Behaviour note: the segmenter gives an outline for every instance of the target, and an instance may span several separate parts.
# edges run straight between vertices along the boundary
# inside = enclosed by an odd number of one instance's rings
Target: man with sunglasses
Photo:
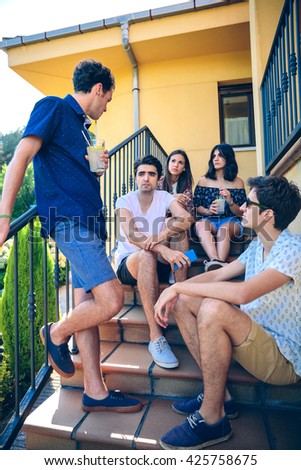
[[[271,384],[283,385],[296,383],[301,377],[301,236],[291,234],[287,227],[295,219],[301,208],[301,196],[298,187],[283,177],[267,176],[248,179],[248,183],[251,189],[247,201],[241,208],[243,212],[243,225],[254,230],[257,236],[239,258],[219,270],[204,273],[181,283],[176,283],[162,293],[155,307],[155,318],[162,327],[167,327],[169,315],[172,311],[188,348],[203,372],[204,392],[194,399],[177,401],[171,406],[175,412],[188,416],[185,422],[165,433],[159,442],[164,449],[201,449],[229,439],[232,433],[230,419],[238,415],[235,403],[226,386],[227,375],[232,357],[258,379]],[[244,282],[232,282],[233,278],[245,274]]]

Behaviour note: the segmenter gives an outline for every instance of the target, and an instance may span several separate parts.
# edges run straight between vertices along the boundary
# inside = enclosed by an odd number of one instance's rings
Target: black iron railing
[[[51,373],[52,369],[48,363],[47,350],[45,349],[44,363],[36,375],[35,370],[34,328],[36,313],[34,277],[35,267],[33,261],[33,242],[43,243],[43,265],[44,323],[48,323],[48,300],[47,253],[49,240],[36,239],[36,233],[33,228],[37,214],[37,208],[33,207],[11,224],[11,229],[7,239],[13,239],[14,261],[14,313],[15,349],[14,405],[10,416],[0,436],[0,449],[9,449],[20,430],[25,420],[41,392]],[[147,127],[143,127],[109,152],[109,169],[101,179],[100,188],[104,205],[104,211],[107,221],[108,236],[106,248],[109,257],[114,247],[116,240],[116,228],[114,210],[116,199],[120,196],[135,188],[133,169],[134,161],[140,157],[150,153],[158,158],[164,166],[167,154]],[[20,359],[19,344],[20,327],[19,322],[18,279],[18,234],[22,228],[29,225],[30,229],[30,235],[28,240],[29,260],[28,274],[30,282],[28,297],[28,319],[30,326],[30,387],[23,397],[20,391],[20,383],[21,379],[19,368]],[[60,316],[60,274],[59,251],[56,246],[55,250],[54,271],[53,276],[55,291],[55,313],[57,320]],[[69,265],[66,261],[66,298],[65,311],[68,312],[73,306],[73,300],[69,285]],[[73,352],[76,352],[76,344],[73,342]]]
[[[301,74],[300,51],[300,0],[286,0],[276,32],[261,86],[263,111],[265,162],[266,173],[269,173],[301,135],[301,124],[300,120],[301,112]]]
[[[35,372],[35,355],[34,338],[35,304],[33,255],[33,243],[30,243],[30,236],[28,241],[29,259],[29,272],[30,288],[28,294],[28,318],[30,326],[30,387],[23,397],[21,394],[20,357],[19,341],[20,337],[19,312],[19,277],[18,260],[19,256],[18,243],[18,235],[21,229],[29,224],[32,234],[34,220],[37,215],[37,208],[33,207],[11,224],[11,229],[7,239],[13,239],[14,267],[14,335],[15,343],[14,348],[15,354],[14,361],[15,365],[14,370],[14,377],[13,381],[14,385],[14,406],[8,417],[2,412],[2,420],[8,421],[0,437],[0,449],[9,449],[29,412],[39,395],[51,373],[51,369],[48,363],[46,351],[45,354],[45,363],[36,376]],[[43,286],[45,294],[45,300],[47,303],[47,281],[45,277],[43,280]],[[45,307],[44,316],[47,323],[47,307]],[[46,245],[47,241],[45,239],[43,249],[46,254]],[[45,254],[44,260],[47,258]],[[4,401],[5,397],[1,397]]]

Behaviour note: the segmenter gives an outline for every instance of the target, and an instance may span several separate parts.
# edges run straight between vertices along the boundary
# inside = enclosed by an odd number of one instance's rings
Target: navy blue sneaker
[[[74,364],[71,358],[69,349],[67,343],[63,343],[59,345],[55,345],[52,341],[50,335],[50,329],[52,322],[41,328],[40,332],[40,336],[44,346],[46,342],[45,338],[45,328],[46,330],[47,339],[48,347],[48,358],[50,363],[55,371],[60,375],[67,378],[73,376],[75,372]]]
[[[187,400],[180,400],[176,401],[172,404],[172,408],[176,413],[184,415],[189,415],[200,409],[203,400],[204,394],[200,394],[195,398]],[[230,419],[234,419],[238,417],[238,411],[236,407],[235,399],[231,397],[231,399],[224,402],[225,413]]]
[[[227,440],[232,436],[232,430],[230,422],[226,415],[218,422],[212,425],[208,425],[197,410],[194,414],[187,417],[184,423],[173,428],[162,436],[160,440],[160,444],[162,448],[167,450],[174,449],[184,450],[189,449],[194,450],[205,448]]]
[[[94,411],[107,411],[129,413],[136,412],[140,411],[143,405],[139,400],[127,397],[123,395],[120,391],[116,390],[117,391],[109,391],[109,396],[102,400],[93,399],[84,393],[82,400],[82,409],[87,412]]]

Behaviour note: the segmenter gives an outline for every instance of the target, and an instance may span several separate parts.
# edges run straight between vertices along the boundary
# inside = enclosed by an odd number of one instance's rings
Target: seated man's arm
[[[289,281],[290,277],[274,269],[268,269],[246,281],[240,282],[230,282],[225,280],[238,275],[244,272],[245,267],[239,260],[235,260],[227,266],[218,270],[199,275],[186,281],[174,284],[162,292],[154,308],[156,321],[162,326],[166,327],[168,323],[168,318],[179,294],[184,294],[190,296],[211,298],[225,301],[232,304],[237,305],[245,304],[280,287]]]
[[[216,282],[229,281],[235,278],[244,274],[245,270],[245,265],[241,263],[238,259],[236,259],[223,267],[217,270],[208,271],[194,276],[184,281],[186,283],[207,283]]]
[[[163,231],[160,232],[157,237],[157,242],[160,243],[166,240],[167,238],[189,229],[191,225],[194,221],[194,219],[190,213],[175,199],[173,199],[169,207],[170,212],[173,216],[166,219],[166,225]]]
[[[118,218],[120,227],[130,243],[137,246],[143,250],[143,244],[148,237],[142,233],[138,228],[135,221],[135,218],[131,212],[131,211],[125,208],[120,208],[115,210]]]
[[[158,239],[160,233],[152,236],[147,236],[142,233],[136,225],[135,218],[129,209],[125,208],[120,208],[115,210],[118,217],[120,227],[130,243],[142,249],[146,249],[158,254],[168,262],[169,262],[173,270],[174,264],[177,264],[179,268],[188,264],[190,266],[191,263],[188,257],[183,253],[179,251],[170,249],[170,248],[160,243]],[[151,243],[148,242],[151,238]]]
[[[225,281],[221,282],[215,278],[215,281],[202,282],[201,276],[198,283],[188,282],[174,284],[171,288],[175,290],[177,294],[183,294],[201,297],[207,297],[222,300],[234,304],[246,304],[280,287],[288,282],[292,278],[274,269],[267,269],[247,281],[237,282]],[[242,264],[237,260],[232,263],[229,266],[234,263]],[[222,271],[223,268],[217,271]]]

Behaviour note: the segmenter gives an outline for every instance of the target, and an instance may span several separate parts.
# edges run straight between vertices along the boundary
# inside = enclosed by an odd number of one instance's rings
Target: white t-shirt
[[[255,238],[250,244],[246,251],[239,257],[239,261],[246,266],[245,281],[267,269],[271,268],[291,277],[291,280],[279,288],[248,303],[240,306],[242,310],[258,323],[270,334],[274,337],[281,352],[294,366],[295,372],[301,376],[301,235],[292,235],[288,230],[284,230],[278,237],[265,261],[263,261],[263,246],[259,238]]]
[[[142,234],[147,236],[157,234],[163,230],[167,211],[171,203],[174,199],[174,196],[163,190],[155,190],[152,203],[147,212],[143,213],[141,209],[138,197],[138,190],[134,191],[130,191],[127,195],[119,197],[116,202],[116,209],[126,208],[132,213],[136,226]],[[129,242],[120,225],[120,230],[117,250],[115,253],[115,267],[117,269],[122,259],[128,256],[132,253],[141,249],[137,246]]]

